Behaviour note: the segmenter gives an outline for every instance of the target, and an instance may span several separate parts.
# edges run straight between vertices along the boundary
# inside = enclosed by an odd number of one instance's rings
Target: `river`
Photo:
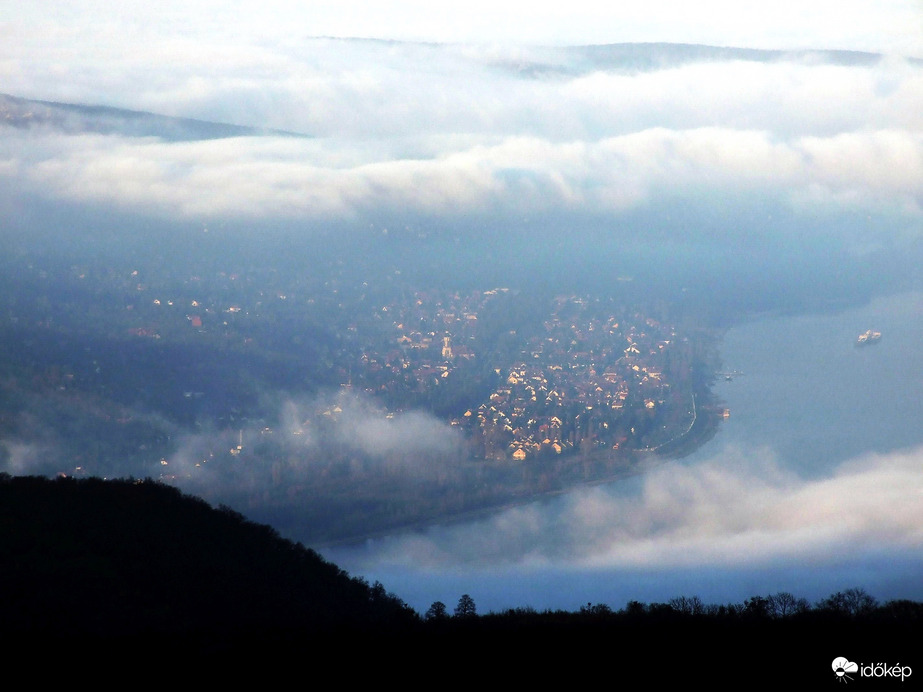
[[[879,598],[923,598],[923,587],[918,578],[923,561],[923,471],[923,293],[904,293],[828,314],[763,316],[727,331],[721,346],[723,370],[743,373],[716,385],[716,392],[730,410],[717,435],[692,455],[663,464],[649,474],[540,501],[479,520],[373,540],[360,547],[331,549],[324,555],[351,573],[381,583],[421,612],[438,599],[451,606],[462,593],[472,594],[481,612],[514,607],[573,610],[590,601],[620,608],[629,600],[664,601],[678,595],[697,595],[707,602],[738,602],[752,595],[789,591],[812,600],[858,585]],[[856,348],[856,337],[869,328],[883,333],[876,344]]]

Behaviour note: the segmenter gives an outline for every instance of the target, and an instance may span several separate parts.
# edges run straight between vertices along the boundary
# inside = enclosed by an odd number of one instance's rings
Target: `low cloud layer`
[[[119,133],[80,133],[33,121],[23,108],[8,108],[7,127],[0,125],[0,176],[9,190],[48,199],[96,205],[195,222],[237,218],[250,222],[288,220],[309,226],[351,221],[364,228],[398,217],[458,225],[473,216],[518,220],[550,215],[612,219],[679,197],[722,208],[767,200],[799,221],[798,228],[772,230],[781,243],[836,215],[870,219],[861,231],[877,237],[845,238],[847,243],[890,247],[923,234],[923,67],[896,56],[866,56],[854,64],[834,54],[665,52],[649,46],[644,61],[571,49],[506,49],[311,39],[284,69],[205,80],[192,96],[178,77],[176,90],[136,91],[128,105],[240,124],[300,131],[309,137],[259,136],[187,141]],[[718,239],[694,228],[692,240],[722,242],[746,231],[729,218]],[[691,232],[677,219],[675,234],[686,237]]]
[[[211,429],[179,435],[174,451],[163,460],[160,478],[216,502],[226,502],[241,495],[259,496],[262,492],[280,494],[285,486],[310,486],[318,476],[347,471],[363,483],[363,470],[374,474],[386,473],[410,483],[430,478],[451,462],[457,462],[461,452],[462,439],[450,426],[423,411],[388,412],[364,395],[342,391],[267,403],[267,419],[257,423],[247,423],[238,428]]]
[[[610,214],[640,205],[668,187],[676,193],[739,196],[777,191],[806,206],[809,201],[869,210],[889,209],[917,218],[923,193],[923,135],[893,129],[777,141],[767,132],[710,128],[678,131],[657,128],[591,142],[554,143],[531,137],[509,137],[495,143],[438,154],[431,158],[388,160],[361,159],[347,166],[339,164],[344,152],[330,153],[311,141],[257,138],[191,143],[138,142],[92,136],[77,138],[43,138],[36,143],[48,153],[33,162],[10,156],[2,169],[6,176],[22,175],[32,191],[52,190],[66,200],[111,204],[153,211],[169,209],[191,218],[242,214],[252,218],[304,215],[324,220],[406,210],[420,214],[459,215],[495,210],[509,215],[552,210]]]
[[[645,476],[638,490],[620,494],[611,487],[578,491],[557,502],[508,510],[493,518],[463,526],[439,528],[382,542],[365,557],[377,566],[412,564],[438,572],[484,565],[531,566],[567,565],[577,569],[662,570],[750,568],[788,562],[823,565],[875,554],[919,555],[923,549],[923,484],[917,471],[923,458],[923,447],[880,455],[870,455],[846,462],[827,478],[804,479],[785,469],[769,450],[747,452],[730,448],[706,463],[688,466],[672,462]]]

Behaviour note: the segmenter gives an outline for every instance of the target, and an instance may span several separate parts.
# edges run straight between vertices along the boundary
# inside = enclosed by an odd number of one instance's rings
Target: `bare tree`
[[[670,600],[669,605],[676,612],[688,615],[702,615],[705,611],[705,605],[698,596],[687,597],[681,596]]]
[[[780,592],[768,596],[767,599],[769,612],[773,617],[782,618],[788,617],[794,614],[808,610],[809,606],[807,600],[803,598],[798,598],[789,592]]]
[[[842,592],[837,592],[819,602],[816,606],[820,609],[852,616],[864,615],[878,607],[877,600],[861,588],[852,588]]]

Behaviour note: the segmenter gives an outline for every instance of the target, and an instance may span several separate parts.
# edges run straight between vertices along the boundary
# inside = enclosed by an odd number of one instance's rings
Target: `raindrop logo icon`
[[[850,662],[846,658],[838,657],[832,661],[832,668],[837,677],[837,681],[846,683],[853,678],[848,674],[858,672],[858,664],[854,662]]]

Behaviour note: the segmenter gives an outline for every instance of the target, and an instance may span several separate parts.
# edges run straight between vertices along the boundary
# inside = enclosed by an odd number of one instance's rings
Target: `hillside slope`
[[[234,644],[240,637],[250,641],[284,632],[299,638],[412,627],[418,618],[414,612],[380,585],[353,578],[312,551],[280,537],[274,529],[248,521],[228,508],[216,509],[169,486],[149,481],[18,477],[1,474],[0,479],[0,633],[6,637],[52,639],[69,638],[119,640],[166,635]]]

